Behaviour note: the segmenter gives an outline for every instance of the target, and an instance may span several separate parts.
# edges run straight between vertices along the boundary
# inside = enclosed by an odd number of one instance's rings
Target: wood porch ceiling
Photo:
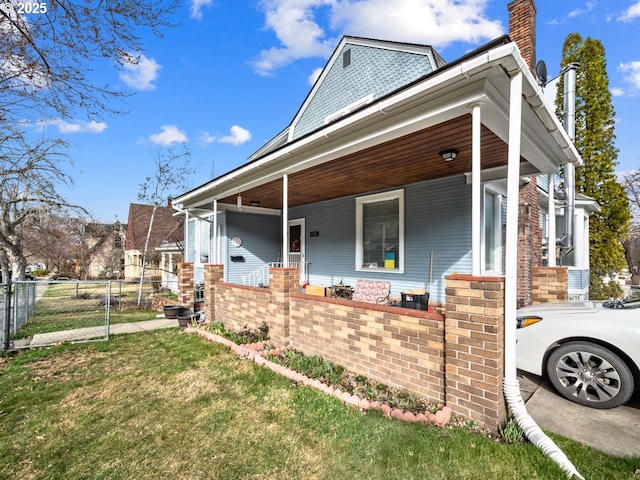
[[[449,121],[381,144],[302,171],[289,175],[288,202],[290,207],[313,203],[341,197],[394,188],[413,183],[471,172],[471,115],[465,115]],[[486,169],[507,164],[507,145],[486,127],[481,126],[481,168]],[[282,179],[241,192],[243,204],[248,206],[251,201],[258,201],[260,207],[282,209]],[[443,161],[438,152],[455,147],[459,152],[457,158],[450,162]],[[221,199],[223,203],[236,204],[236,196]]]

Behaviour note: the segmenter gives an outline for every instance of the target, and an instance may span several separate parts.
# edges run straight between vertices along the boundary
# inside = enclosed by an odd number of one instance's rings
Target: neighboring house
[[[145,273],[146,277],[162,275],[161,263],[162,254],[155,249],[161,246],[182,241],[184,237],[184,218],[180,216],[174,216],[174,211],[171,207],[159,206],[154,209],[153,205],[131,204],[130,206],[126,236],[124,275],[126,279],[138,278],[142,275],[143,255],[151,220],[153,214],[153,223],[149,239],[147,259]]]
[[[85,232],[91,240],[90,249],[91,253],[89,257],[90,261],[86,268],[86,275],[90,278],[114,278],[116,279],[123,278],[124,274],[125,257],[124,252],[126,233],[126,227],[119,222],[112,224],[102,224],[94,223],[86,225]]]
[[[161,274],[161,287],[174,293],[178,293],[178,278],[177,271],[178,263],[183,261],[183,242],[176,242],[170,243],[167,241],[160,246],[155,248],[155,251],[161,255],[159,267]]]
[[[549,218],[544,189],[537,180],[556,173],[562,164],[582,162],[578,153],[543,94],[535,75],[535,7],[530,0],[516,0],[510,4],[510,37],[503,36],[448,64],[429,46],[344,36],[289,126],[250,157],[246,164],[173,199],[174,208],[185,215],[185,260],[194,264],[194,282],[202,281],[204,263],[223,264],[225,282],[258,284],[265,281],[264,270],[269,263],[300,267],[300,282],[328,286],[342,281],[353,285],[358,278],[389,280],[393,297],[408,289],[426,288],[435,304],[445,303],[445,276],[455,273],[494,276],[504,276],[508,176],[521,176],[520,231],[518,303],[531,303],[532,267],[545,264],[542,219]],[[588,262],[584,265],[584,242],[577,266],[588,275]],[[586,213],[582,227],[580,242],[588,241]]]

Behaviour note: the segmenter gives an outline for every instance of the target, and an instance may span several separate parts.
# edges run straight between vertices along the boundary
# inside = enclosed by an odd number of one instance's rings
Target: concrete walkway
[[[32,339],[17,340],[13,343],[15,347],[24,347],[28,346],[33,347],[44,346],[58,343],[90,340],[95,339],[100,339],[106,337],[106,326],[99,326],[38,334],[34,335]],[[132,333],[155,330],[164,328],[177,327],[178,323],[176,319],[159,318],[154,320],[143,321],[109,325],[109,335],[125,333]]]
[[[638,394],[627,404],[611,409],[594,409],[571,402],[562,397],[540,377],[519,372],[518,379],[520,383],[522,397],[525,401],[528,412],[541,429],[552,432],[614,456],[633,457],[640,457],[640,395]]]

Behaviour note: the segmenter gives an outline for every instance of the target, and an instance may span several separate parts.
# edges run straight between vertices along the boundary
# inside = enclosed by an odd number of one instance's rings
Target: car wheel
[[[591,407],[604,409],[618,406],[628,402],[634,391],[634,381],[632,373],[625,363],[615,354],[609,350],[598,345],[586,342],[572,342],[563,345],[552,352],[547,361],[546,368],[549,379],[557,391],[568,400]]]

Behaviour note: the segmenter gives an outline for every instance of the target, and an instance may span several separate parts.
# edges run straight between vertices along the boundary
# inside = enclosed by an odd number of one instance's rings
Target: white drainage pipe
[[[539,448],[565,471],[570,479],[575,478],[581,480],[585,480],[568,458],[553,441],[540,428],[529,414],[526,408],[525,403],[521,396],[520,387],[518,380],[510,380],[506,378],[503,381],[503,391],[511,414],[514,420],[522,429],[524,433],[531,443]]]

